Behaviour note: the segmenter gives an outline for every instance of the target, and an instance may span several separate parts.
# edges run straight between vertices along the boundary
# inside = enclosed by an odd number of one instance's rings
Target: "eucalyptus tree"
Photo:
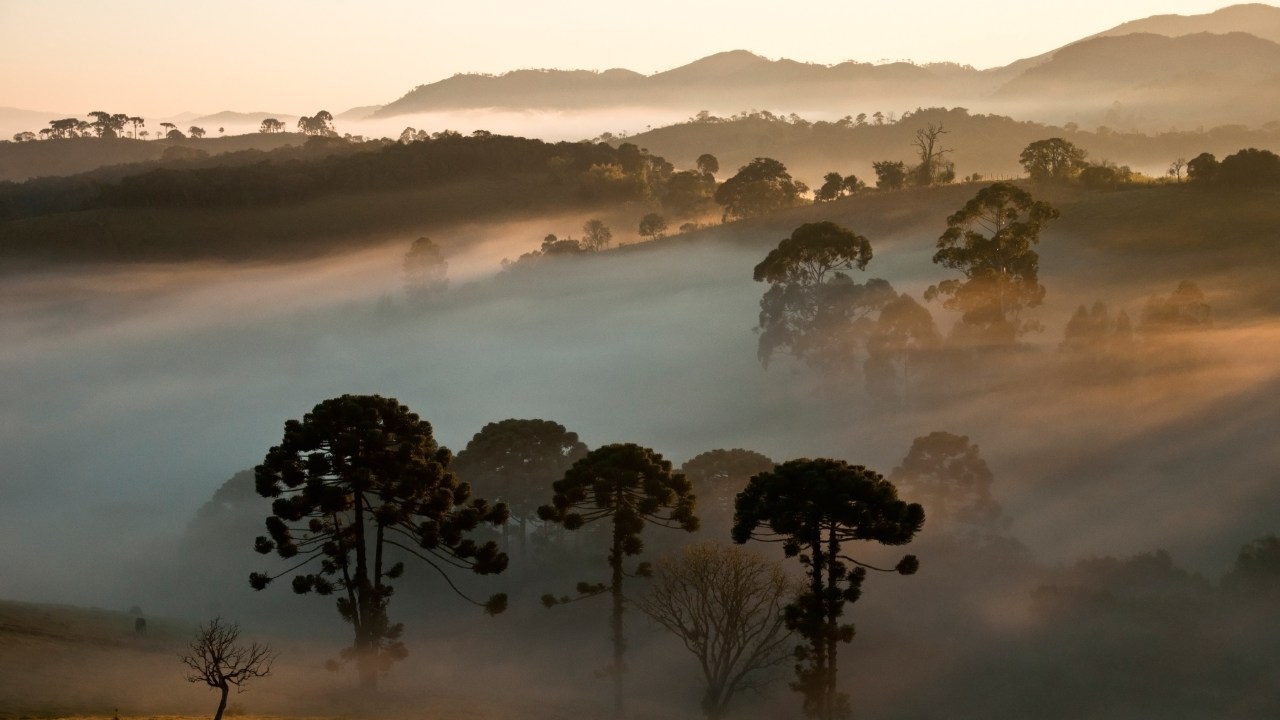
[[[594,522],[608,522],[611,526],[608,562],[612,573],[608,583],[579,582],[577,589],[580,597],[546,595],[541,599],[548,607],[609,592],[612,599],[610,622],[613,662],[610,672],[614,679],[614,717],[622,717],[624,706],[623,682],[625,646],[623,619],[625,606],[623,558],[640,554],[644,547],[641,534],[647,524],[692,532],[698,529],[699,521],[695,514],[695,500],[689,480],[681,473],[673,471],[671,463],[653,450],[629,443],[607,445],[590,452],[571,467],[562,479],[554,483],[552,503],[539,507],[539,517],[574,531]],[[633,576],[649,575],[648,563],[640,563]]]
[[[941,298],[945,309],[961,312],[961,327],[977,334],[981,341],[993,344],[1008,344],[1024,333],[1039,329],[1038,323],[1020,320],[1021,311],[1041,304],[1046,291],[1038,277],[1039,254],[1034,250],[1044,224],[1058,217],[1059,211],[1046,202],[1035,200],[1030,193],[1012,184],[1001,182],[985,187],[959,210],[947,218],[947,229],[939,238],[933,262],[947,268],[960,271],[965,279],[947,279],[925,290],[925,300]]]
[[[394,399],[371,395],[345,395],[322,402],[300,420],[288,420],[281,444],[271,448],[255,471],[255,487],[259,495],[273,499],[272,514],[265,519],[268,536],[258,536],[254,548],[261,554],[275,553],[291,564],[277,573],[251,573],[250,585],[260,591],[280,577],[293,573],[292,588],[297,594],[337,595],[338,611],[354,627],[354,645],[343,654],[357,663],[362,690],[375,691],[379,672],[408,653],[400,639],[402,625],[389,623],[387,607],[393,591],[391,582],[404,572],[404,563],[391,557],[395,554],[416,558],[433,568],[458,593],[448,569],[469,570],[478,574],[501,573],[509,560],[493,541],[478,544],[466,535],[484,523],[499,525],[507,519],[507,506],[472,497],[469,484],[459,481],[450,468],[451,452],[435,443],[431,425]],[[492,614],[505,610],[506,596],[499,593],[483,603],[470,600]]]
[[[857,601],[868,569],[909,575],[918,569],[916,556],[906,555],[892,568],[877,568],[850,555],[848,545],[859,540],[894,546],[909,543],[925,522],[922,506],[899,499],[894,485],[872,470],[838,460],[818,458],[789,460],[753,477],[736,501],[736,521],[732,531],[733,542],[742,543],[752,540],[781,543],[785,557],[798,557],[807,574],[807,589],[785,609],[787,627],[799,633],[806,643],[796,648],[796,678],[791,687],[803,694],[805,714],[823,720],[849,716],[849,697],[837,691],[838,644],[852,641],[854,626],[840,621],[846,603]]]

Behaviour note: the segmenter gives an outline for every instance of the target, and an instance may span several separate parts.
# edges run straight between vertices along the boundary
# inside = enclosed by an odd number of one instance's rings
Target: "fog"
[[[405,303],[400,266],[411,237],[372,251],[300,263],[69,268],[1,278],[0,456],[5,458],[6,503],[0,504],[0,542],[13,549],[0,560],[5,598],[121,608],[134,604],[179,618],[219,612],[314,636],[302,666],[314,670],[347,641],[347,630],[326,599],[293,597],[284,587],[253,594],[244,578],[266,561],[251,554],[252,536],[226,537],[227,554],[245,558],[243,568],[186,567],[180,539],[200,507],[231,475],[254,466],[280,439],[284,422],[343,392],[395,396],[434,425],[438,441],[458,452],[485,423],[506,418],[546,418],[562,423],[592,447],[618,441],[649,445],[677,464],[712,448],[748,447],[778,460],[809,456],[839,457],[889,473],[917,437],[939,429],[971,437],[995,472],[994,493],[1012,521],[1009,533],[1028,553],[960,558],[925,527],[919,578],[873,577],[854,615],[860,634],[842,655],[851,683],[881,709],[934,681],[951,689],[948,663],[995,662],[1038,626],[1032,596],[1043,571],[1095,556],[1130,557],[1167,549],[1175,564],[1215,582],[1230,568],[1240,545],[1276,529],[1280,451],[1273,439],[1280,382],[1280,325],[1240,301],[1259,290],[1256,273],[1218,273],[1196,278],[1216,310],[1215,327],[1180,345],[1152,347],[1151,371],[1126,385],[1065,386],[1053,370],[1064,323],[1077,306],[1101,299],[1136,318],[1147,296],[1172,290],[1171,282],[1079,272],[1098,261],[1076,238],[1049,230],[1043,244],[1042,279],[1049,290],[1035,352],[987,368],[979,385],[960,380],[927,403],[881,410],[869,400],[857,374],[836,384],[785,358],[763,370],[756,358],[755,321],[763,285],[751,281],[751,269],[800,219],[786,214],[499,275],[499,261],[533,250],[548,231],[574,235],[584,218],[574,216],[461,227],[436,238],[449,252],[452,285],[431,305]],[[410,622],[410,658],[391,670],[386,703],[429,694],[438,702],[500,717],[501,693],[462,700],[467,659],[509,688],[528,681],[548,707],[600,701],[572,695],[606,659],[603,604],[573,612],[538,607],[536,581],[514,596],[511,614],[493,620],[463,613],[445,627],[439,613],[460,608],[437,588],[425,604],[410,599],[435,579],[412,566],[390,615]],[[691,657],[632,614],[636,717],[694,716],[697,692]],[[916,296],[943,273],[929,261],[935,236],[910,226],[871,237],[877,255],[866,272]],[[755,716],[792,712],[796,701],[780,682],[754,706]],[[568,651],[586,653],[581,667],[549,672]],[[500,578],[471,584],[481,593],[502,589]],[[955,318],[929,307],[944,330]],[[688,661],[675,682],[665,665]],[[295,686],[280,705],[299,708]],[[205,587],[172,579],[204,575]],[[975,563],[991,571],[964,576]],[[316,703],[333,696],[307,690]]]

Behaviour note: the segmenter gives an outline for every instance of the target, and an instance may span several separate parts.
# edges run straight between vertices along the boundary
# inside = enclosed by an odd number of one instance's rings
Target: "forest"
[[[652,86],[697,98],[710,62],[662,76],[523,72],[422,86],[369,115],[256,113],[230,132],[204,118],[160,122],[127,113],[56,114],[0,143],[1,454],[6,460],[2,537],[16,550],[0,567],[0,718],[737,718],[1267,718],[1279,712],[1280,450],[1274,440],[1280,391],[1280,304],[1275,294],[1280,192],[1280,118],[1179,129],[1093,125],[951,105],[869,95],[864,112],[811,114],[801,84],[781,93],[784,69],[825,88],[839,76],[731,55],[717,59],[733,102],[756,91],[778,110],[713,111],[686,104],[687,120],[569,141],[433,123],[404,109],[413,102],[488,103],[493,87],[520,87],[510,102],[610,102]],[[1015,75],[932,67],[999,99],[1094,50],[1086,41]]]

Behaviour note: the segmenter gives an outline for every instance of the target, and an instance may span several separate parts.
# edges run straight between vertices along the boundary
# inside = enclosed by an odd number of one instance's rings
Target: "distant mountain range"
[[[462,74],[420,87],[370,113],[372,118],[476,108],[571,110],[620,106],[678,108],[693,113],[703,109],[728,113],[751,108],[800,113],[855,113],[959,105],[982,112],[999,112],[1046,122],[1115,125],[1120,129],[1161,129],[1225,123],[1260,124],[1280,118],[1280,8],[1260,3],[1228,7],[1202,16],[1161,15],[1132,21],[1036,57],[984,71],[949,63],[927,65],[846,63],[831,66],[765,58],[744,50],[719,53],[678,68],[648,76],[620,68],[599,72],[576,70],[519,70],[500,75]]]

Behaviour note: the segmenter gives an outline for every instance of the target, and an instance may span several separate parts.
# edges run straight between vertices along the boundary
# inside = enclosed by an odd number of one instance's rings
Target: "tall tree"
[[[755,158],[722,184],[714,194],[715,202],[724,207],[723,220],[756,217],[799,204],[801,197],[808,189],[803,183],[795,181],[782,163],[772,158]]]
[[[404,278],[406,293],[411,301],[419,302],[429,299],[448,288],[448,263],[441,248],[429,238],[424,236],[416,239],[411,245],[404,259]]]
[[[256,642],[246,645],[239,642],[239,625],[234,623],[226,624],[219,618],[215,618],[199,628],[186,653],[181,656],[181,661],[187,668],[185,676],[190,683],[204,683],[220,692],[219,704],[213,720],[221,720],[227,705],[229,691],[234,685],[239,693],[251,679],[269,676],[276,655],[269,645]]]
[[[586,455],[588,448],[577,436],[555,421],[538,419],[509,419],[487,424],[473,437],[455,459],[453,467],[460,478],[486,493],[506,503],[510,509],[510,519],[518,523],[520,543],[523,555],[528,526],[549,493],[553,483],[561,478],[572,465]],[[507,534],[510,521],[503,525],[504,539]]]
[[[941,147],[941,136],[948,133],[942,122],[928,124],[926,128],[917,129],[912,142],[920,159],[920,163],[912,172],[912,180],[917,187],[927,187],[936,184],[944,184],[953,181],[955,176],[954,164],[944,158],[945,154],[952,152],[951,148]]]
[[[1022,309],[1039,306],[1046,292],[1038,279],[1038,254],[1033,248],[1045,223],[1059,216],[1059,212],[1046,202],[1036,200],[1026,191],[1010,183],[995,183],[981,190],[958,211],[947,218],[947,228],[938,241],[933,263],[964,273],[964,280],[945,280],[926,289],[925,300],[942,298],[944,308],[962,313],[960,326],[973,332],[979,342],[998,345],[1011,343],[1020,335],[1040,327],[1034,322],[1019,320]]]
[[[903,399],[908,395],[913,377],[926,367],[928,360],[942,342],[931,313],[908,294],[904,293],[881,306],[879,315],[868,333],[866,342],[867,358],[864,369],[868,392],[883,399]]]
[[[796,589],[781,566],[739,547],[709,541],[683,547],[672,556],[663,557],[655,564],[653,588],[636,603],[641,611],[677,636],[698,661],[706,684],[701,706],[709,720],[726,717],[730,702],[738,692],[761,687],[760,672],[791,657],[783,608]]]
[[[298,594],[338,595],[339,614],[354,627],[354,644],[347,655],[357,662],[362,690],[375,691],[379,672],[408,653],[399,639],[403,625],[389,623],[387,608],[393,589],[390,582],[404,573],[404,562],[393,560],[391,547],[430,565],[456,590],[445,569],[468,569],[477,574],[501,573],[507,566],[507,557],[492,540],[482,545],[465,536],[483,523],[499,525],[507,519],[507,507],[472,497],[469,484],[459,481],[450,469],[451,452],[435,443],[430,424],[393,399],[376,396],[346,395],[320,403],[300,421],[287,421],[282,444],[271,448],[255,472],[257,493],[273,500],[272,513],[266,520],[268,535],[256,538],[255,549],[261,554],[275,553],[293,564],[279,573],[252,573],[249,583],[259,591],[277,578],[315,564],[319,569],[293,576],[292,588]],[[481,604],[489,614],[503,611],[507,596],[499,594]]]
[[[914,555],[905,555],[894,568],[876,568],[849,555],[847,546],[854,541],[872,541],[886,545],[908,544],[924,523],[924,512],[920,505],[899,500],[894,486],[876,472],[840,460],[820,459],[794,459],[753,477],[736,502],[737,519],[731,535],[736,544],[754,540],[781,543],[786,557],[799,557],[807,576],[807,590],[785,609],[787,627],[798,632],[807,644],[796,647],[796,680],[791,687],[803,694],[805,714],[823,720],[847,717],[850,711],[848,696],[837,691],[839,643],[852,641],[854,625],[840,622],[846,604],[857,600],[868,569],[911,575],[919,567]]]
[[[800,225],[755,267],[753,278],[770,285],[760,302],[758,356],[765,367],[776,353],[787,353],[815,367],[831,370],[847,369],[865,334],[869,315],[897,296],[887,282],[875,278],[864,284],[855,283],[845,271],[864,268],[872,258],[871,245],[866,238],[832,222],[819,222]]]
[[[284,126],[283,122],[275,118],[265,118],[261,123],[259,129],[259,133],[277,133],[282,131]]]
[[[610,582],[601,584],[579,583],[580,599],[608,592],[613,600],[610,623],[613,649],[614,711],[616,718],[622,718],[624,710],[623,684],[625,645],[623,621],[625,598],[623,590],[625,557],[639,554],[644,550],[641,535],[646,523],[691,532],[698,529],[699,521],[695,514],[695,500],[688,478],[672,469],[671,463],[650,449],[629,443],[608,445],[592,451],[573,465],[563,478],[553,484],[554,495],[551,504],[540,507],[538,513],[543,520],[563,525],[567,530],[576,530],[589,523],[608,520],[612,528],[608,560],[611,570]],[[569,597],[546,595],[542,601],[548,606],[571,601]],[[648,563],[643,563],[634,574],[648,575]]]

